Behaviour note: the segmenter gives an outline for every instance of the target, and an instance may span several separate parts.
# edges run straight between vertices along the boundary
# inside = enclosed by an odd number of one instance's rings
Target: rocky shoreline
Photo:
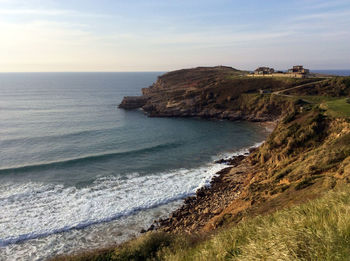
[[[217,174],[212,179],[209,186],[203,187],[197,190],[195,195],[185,198],[181,207],[170,214],[168,218],[156,220],[154,222],[147,230],[142,230],[141,233],[155,230],[168,232],[181,233],[185,232],[187,233],[198,232],[205,228],[209,220],[220,214],[228,207],[230,203],[240,195],[241,190],[245,183],[245,179],[252,168],[248,156],[259,148],[255,147],[251,147],[248,152],[230,157],[231,158],[223,158],[215,161],[216,164],[224,164],[228,166],[215,173]]]
[[[217,172],[211,181],[209,186],[203,187],[196,191],[196,195],[185,198],[181,207],[170,214],[168,218],[156,220],[147,230],[143,229],[141,233],[157,230],[161,231],[179,233],[186,232],[188,233],[197,232],[203,229],[211,229],[206,227],[210,219],[221,214],[229,205],[234,199],[238,198],[244,186],[248,182],[245,182],[248,176],[254,169],[249,158],[250,155],[259,149],[260,146],[251,146],[247,152],[229,157],[217,160],[213,163],[228,165],[226,167]],[[277,125],[276,121],[271,122],[265,122],[259,123],[261,127],[265,128],[267,132],[271,133]],[[220,221],[215,225],[221,226]]]
[[[169,218],[157,220],[148,230],[149,231],[156,229],[167,232],[191,232],[198,231],[203,228],[210,219],[219,214],[227,207],[229,203],[239,195],[240,189],[244,182],[244,178],[246,174],[246,170],[244,164],[240,164],[246,156],[238,156],[231,160],[237,162],[235,166],[229,166],[217,172],[215,177],[212,180],[209,186],[198,189],[195,196],[191,196],[184,199],[184,204],[170,215]],[[233,173],[231,172],[236,167],[236,171]],[[231,179],[226,179],[230,175]]]

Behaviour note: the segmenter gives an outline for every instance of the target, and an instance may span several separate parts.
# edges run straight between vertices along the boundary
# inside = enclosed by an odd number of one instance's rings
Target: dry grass
[[[350,191],[348,187],[342,191],[330,192],[320,199],[312,201],[306,204],[276,212],[271,215],[257,217],[253,219],[244,221],[238,225],[231,228],[223,230],[214,236],[209,240],[202,243],[193,248],[189,248],[185,250],[176,249],[169,249],[163,250],[162,260],[349,260],[350,254]]]

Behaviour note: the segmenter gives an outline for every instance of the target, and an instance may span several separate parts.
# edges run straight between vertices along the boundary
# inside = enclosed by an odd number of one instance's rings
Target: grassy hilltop
[[[159,79],[155,85],[145,91],[150,100],[145,107],[152,116],[195,116],[253,120],[278,120],[278,124],[265,143],[247,157],[228,169],[220,175],[220,191],[203,190],[175,215],[166,220],[157,232],[149,232],[120,246],[63,258],[61,260],[349,260],[350,250],[350,77],[336,77],[319,79],[257,78],[246,77],[242,72],[232,69],[220,67],[212,70],[204,79],[200,77],[205,69],[201,68],[192,74],[187,70],[167,74]],[[230,195],[234,195],[227,203],[219,205]],[[261,93],[260,89],[270,90],[266,93]]]

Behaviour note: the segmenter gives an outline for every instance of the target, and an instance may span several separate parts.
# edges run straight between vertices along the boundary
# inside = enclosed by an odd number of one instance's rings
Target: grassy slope
[[[319,196],[325,192],[350,181],[350,124],[347,118],[333,118],[327,115],[327,111],[320,110],[317,106],[309,108],[303,104],[303,112],[296,111],[292,112],[284,118],[262,146],[249,157],[256,170],[248,178],[239,198],[232,202],[230,206],[206,225],[208,230],[232,223],[236,223],[248,217],[269,213],[284,207],[302,203]]]
[[[328,115],[332,117],[338,117],[342,118],[346,117],[350,118],[350,104],[349,100],[350,94],[350,77],[332,77],[334,78],[327,79],[321,82],[316,83],[313,85],[306,86],[305,88],[295,89],[290,91],[289,94],[302,99],[311,103],[315,104],[319,103],[321,108],[327,110]]]
[[[304,95],[323,96],[334,97],[349,96],[350,94],[350,77],[333,77],[320,82],[318,82],[313,85],[308,85],[303,88],[291,90],[289,93],[295,95]]]
[[[328,110],[330,115],[334,117],[346,117],[350,118],[350,106],[349,99],[347,98],[343,98],[339,99],[326,102],[325,107],[326,105],[326,110]]]
[[[288,209],[282,210],[266,216],[261,216],[244,221],[237,225],[219,232],[208,240],[205,241],[181,251],[179,246],[169,247],[164,250],[162,254],[162,259],[171,260],[346,260],[350,255],[350,189],[347,187],[341,191],[329,193],[320,199],[312,201],[308,203]]]
[[[319,104],[321,109],[322,109],[326,110],[328,115],[334,118],[349,118],[350,116],[350,99],[345,97],[340,97],[314,96],[294,96],[302,100],[312,104]]]

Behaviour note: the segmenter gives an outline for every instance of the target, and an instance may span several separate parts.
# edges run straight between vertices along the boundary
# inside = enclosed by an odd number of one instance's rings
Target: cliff
[[[275,96],[266,96],[258,94],[260,90],[264,91],[268,93],[297,86],[305,83],[319,81],[317,78],[309,79],[267,78],[262,78],[246,77],[247,72],[228,67],[219,66],[217,67],[200,67],[192,69],[187,69],[170,72],[160,76],[156,82],[148,88],[141,89],[143,94],[140,99],[147,100],[145,104],[140,104],[140,106],[150,117],[197,117],[234,120],[267,121],[275,120],[279,117],[292,106],[288,100]],[[128,105],[128,99],[126,96],[120,107],[124,107]]]
[[[130,110],[139,108],[143,107],[146,103],[147,102],[147,98],[142,96],[126,96],[118,107],[123,109]]]

